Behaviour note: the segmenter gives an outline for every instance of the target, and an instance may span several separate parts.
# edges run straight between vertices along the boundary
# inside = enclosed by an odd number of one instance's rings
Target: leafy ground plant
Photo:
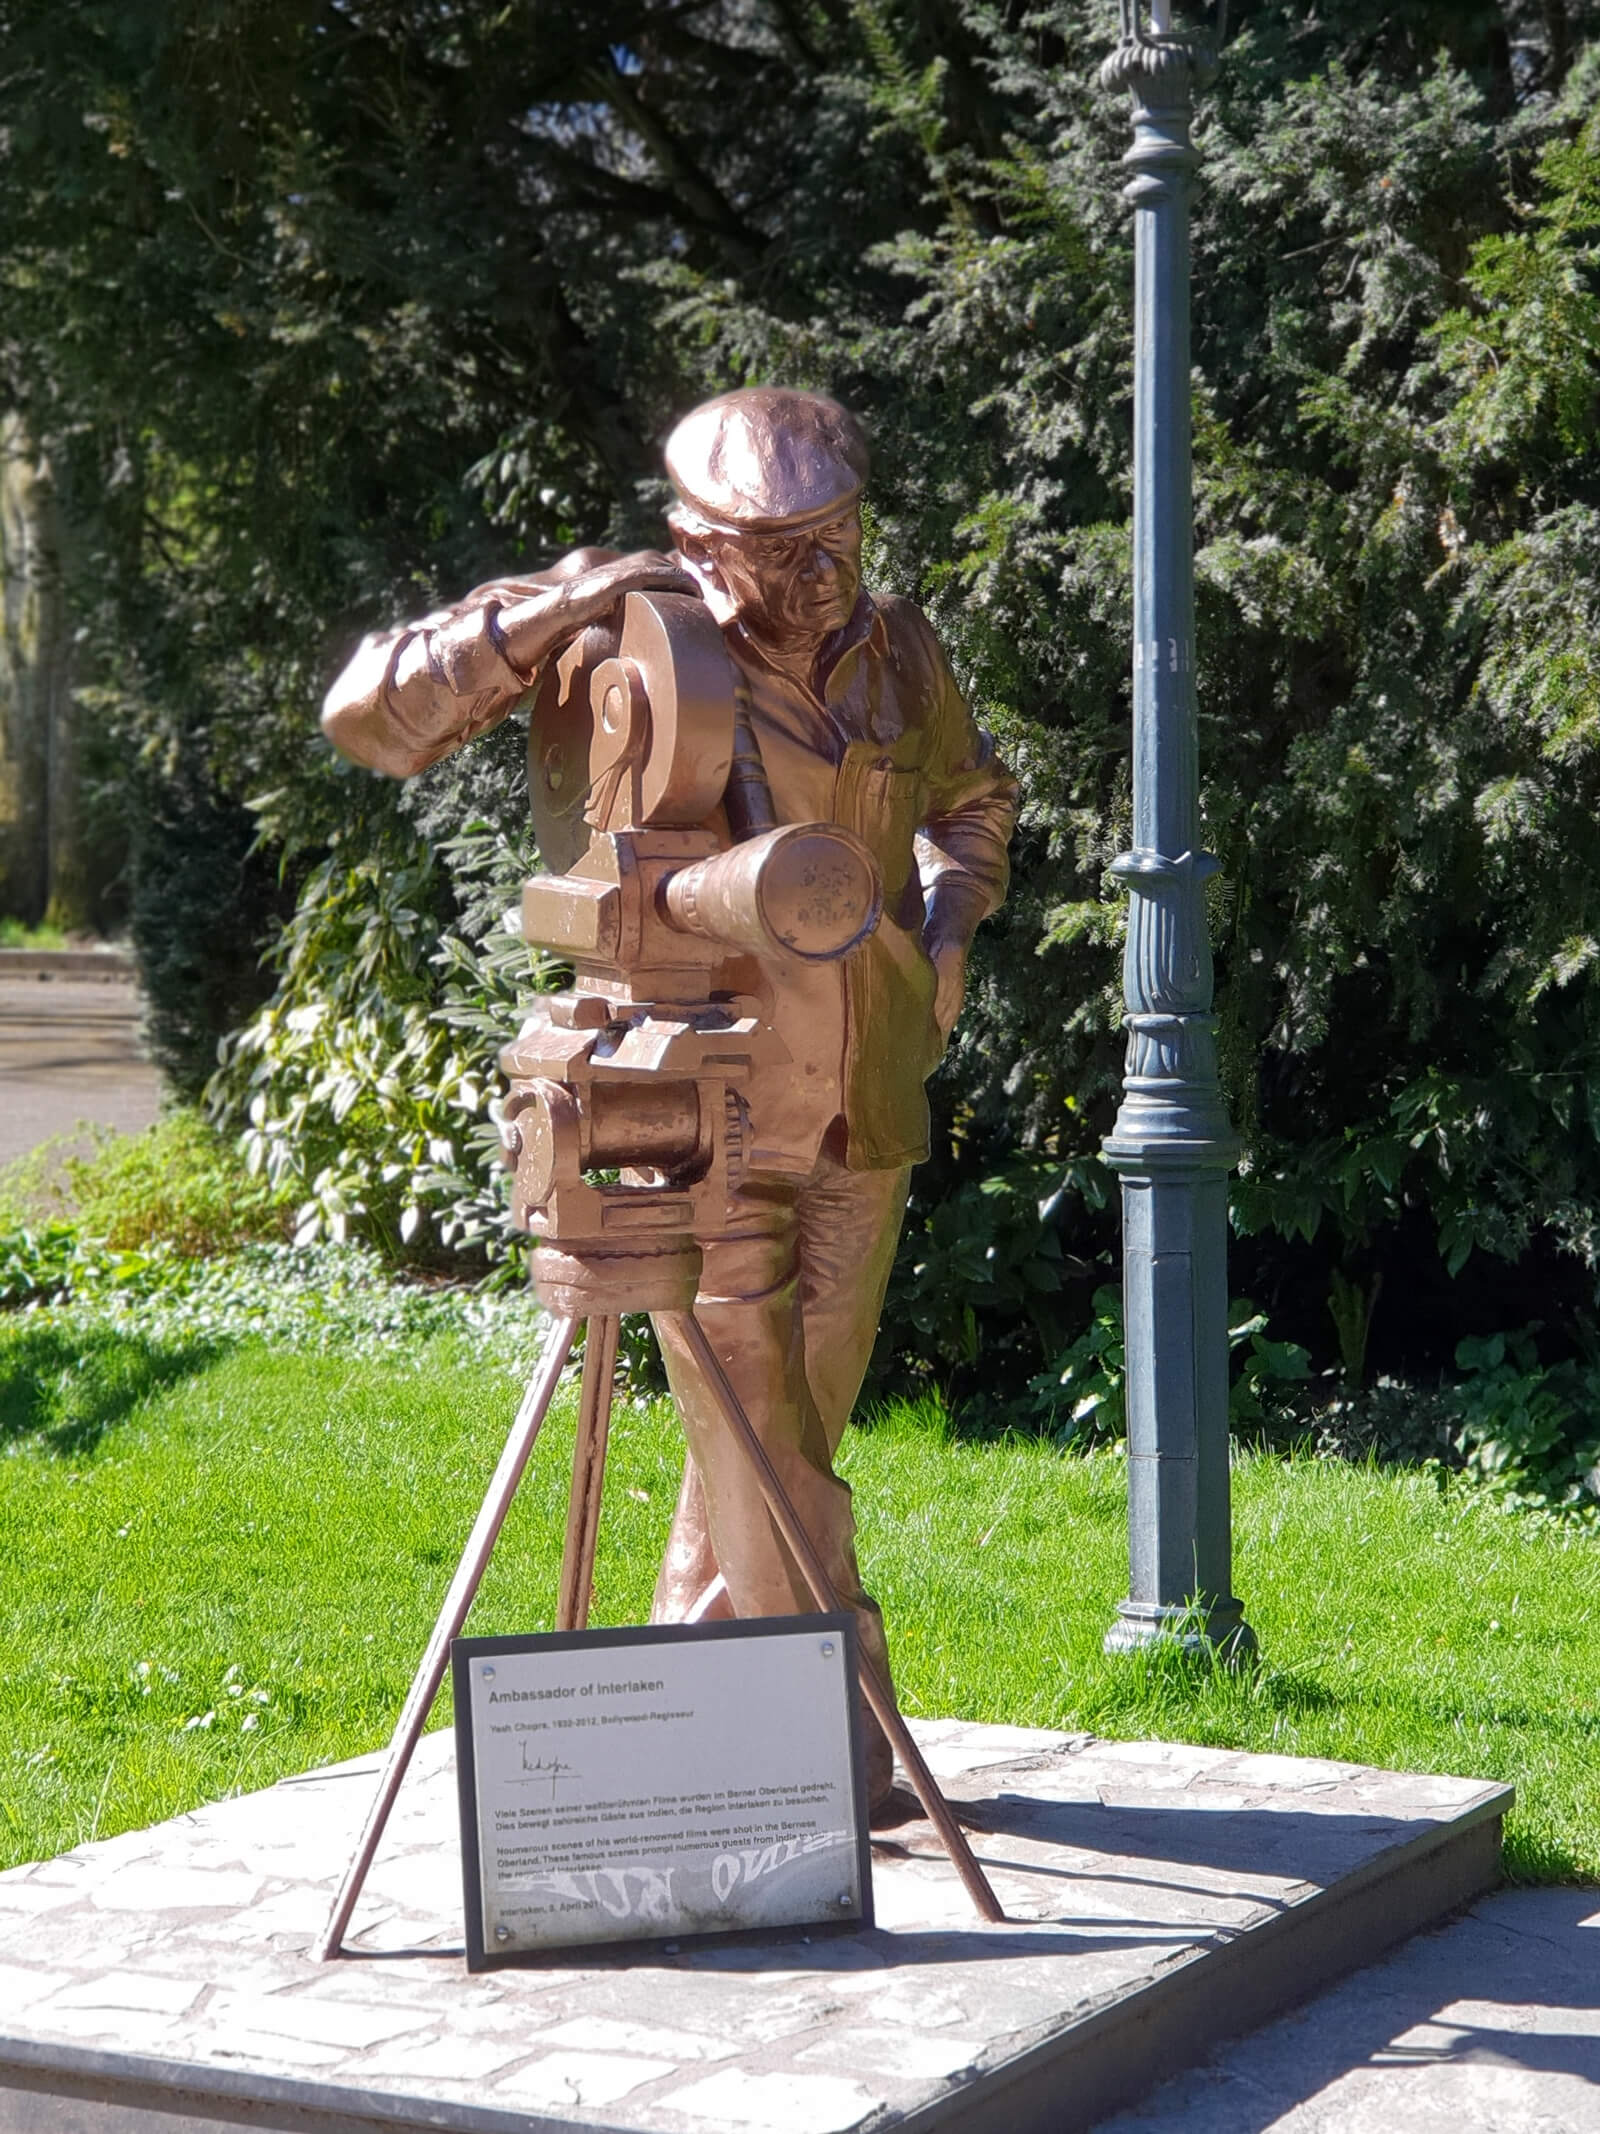
[[[1108,1446],[1127,1438],[1123,1294],[1115,1285],[1104,1285],[1094,1292],[1089,1323],[1030,1384],[1031,1404],[1025,1418],[1065,1448]],[[1228,1340],[1235,1359],[1229,1403],[1230,1422],[1236,1431],[1266,1437],[1300,1435],[1311,1361],[1301,1345],[1267,1337],[1267,1317],[1249,1299],[1237,1299],[1230,1305]]]
[[[8,1665],[0,1682],[0,1858],[28,1860],[377,1744],[385,1739],[513,1410],[517,1377],[470,1329],[425,1338],[401,1326],[365,1349],[225,1341],[60,1309],[0,1318],[0,1547],[11,1573],[0,1609]],[[1126,1584],[1124,1463],[1115,1452],[1067,1457],[1041,1439],[957,1440],[927,1404],[896,1408],[846,1441],[867,1577],[887,1610],[906,1708],[1136,1737],[1162,1736],[1514,1780],[1520,1795],[1507,1840],[1511,1871],[1528,1879],[1600,1878],[1600,1558],[1582,1535],[1499,1514],[1480,1491],[1342,1462],[1245,1457],[1235,1469],[1239,1583],[1266,1657],[1242,1676],[1104,1657],[1099,1641]],[[622,1403],[616,1419],[597,1579],[597,1621],[642,1620],[677,1486],[681,1446],[666,1406]],[[568,1392],[552,1415],[471,1622],[479,1631],[544,1629],[552,1621],[575,1403]]]
[[[189,1256],[210,1256],[284,1234],[286,1212],[260,1179],[252,1177],[232,1142],[195,1111],[178,1108],[137,1134],[95,1128],[85,1149],[82,1135],[56,1136],[10,1166],[0,1178],[0,1228],[68,1230],[119,1252],[138,1252],[161,1243]]]
[[[224,1047],[206,1101],[219,1127],[237,1135],[250,1176],[293,1205],[296,1242],[363,1236],[395,1255],[469,1251],[473,1267],[504,1254],[506,1196],[498,1130],[501,1085],[495,1056],[558,967],[522,942],[514,906],[520,882],[538,863],[526,833],[519,842],[478,823],[442,845],[460,905],[453,928],[441,919],[452,896],[430,842],[407,825],[392,825],[377,850],[352,852],[343,839],[312,873],[272,953],[279,991]]]
[[[389,1357],[402,1369],[422,1342],[451,1335],[478,1345],[489,1360],[511,1371],[528,1370],[550,1326],[530,1290],[510,1282],[499,1286],[396,1281],[384,1260],[370,1247],[348,1244],[255,1246],[218,1261],[191,1261],[161,1245],[147,1253],[115,1252],[89,1244],[59,1227],[0,1239],[0,1302],[25,1303],[14,1323],[18,1338],[134,1340],[174,1351],[191,1344],[213,1354],[250,1342],[268,1342],[283,1350]]]
[[[1456,1447],[1465,1457],[1470,1474],[1509,1506],[1566,1518],[1600,1534],[1600,1367],[1570,1359],[1552,1366],[1540,1366],[1532,1328],[1462,1341],[1456,1360],[1466,1376],[1454,1395],[1462,1423]]]

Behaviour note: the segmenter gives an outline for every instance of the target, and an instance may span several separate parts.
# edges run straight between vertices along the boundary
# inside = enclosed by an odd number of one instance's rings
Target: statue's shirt
[[[767,659],[758,644],[735,627],[727,633],[728,648],[748,689],[753,724],[780,822],[833,821],[859,834],[880,863],[884,882],[884,915],[872,938],[840,965],[786,965],[768,978],[768,1013],[792,1055],[788,1074],[764,1073],[752,1091],[753,1168],[807,1173],[831,1120],[844,1114],[849,1167],[876,1170],[916,1162],[927,1154],[928,1114],[923,1084],[944,1049],[933,1015],[935,975],[921,942],[930,897],[965,901],[969,927],[1001,901],[1007,881],[1006,847],[1015,814],[1016,786],[973,720],[931,627],[913,602],[864,595],[846,628],[826,646],[809,680]]]

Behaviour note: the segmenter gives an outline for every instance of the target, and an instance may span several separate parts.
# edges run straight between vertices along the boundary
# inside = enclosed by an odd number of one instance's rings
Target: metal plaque
[[[478,1970],[564,1948],[795,1929],[818,1932],[871,1925],[870,1844],[859,1733],[855,1620],[841,1614],[454,1641],[452,1650],[468,1969]]]

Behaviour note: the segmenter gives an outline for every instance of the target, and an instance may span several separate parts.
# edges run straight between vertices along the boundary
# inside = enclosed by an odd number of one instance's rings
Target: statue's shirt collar
[[[884,615],[868,591],[863,590],[847,624],[824,640],[809,675],[778,659],[736,624],[727,632],[730,651],[738,665],[771,678],[818,714],[822,714],[844,742],[868,737],[890,740],[894,735],[878,732],[885,706],[878,688],[856,688],[864,661],[887,659],[891,649]],[[898,733],[901,721],[892,720]]]

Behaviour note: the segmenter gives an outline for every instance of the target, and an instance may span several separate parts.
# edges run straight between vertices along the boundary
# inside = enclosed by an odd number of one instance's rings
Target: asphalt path
[[[50,1138],[93,1123],[132,1131],[152,1123],[159,1111],[160,1087],[156,1070],[143,1055],[139,1040],[140,1004],[135,984],[124,978],[2,976],[0,980],[0,1165],[11,1161]]]

